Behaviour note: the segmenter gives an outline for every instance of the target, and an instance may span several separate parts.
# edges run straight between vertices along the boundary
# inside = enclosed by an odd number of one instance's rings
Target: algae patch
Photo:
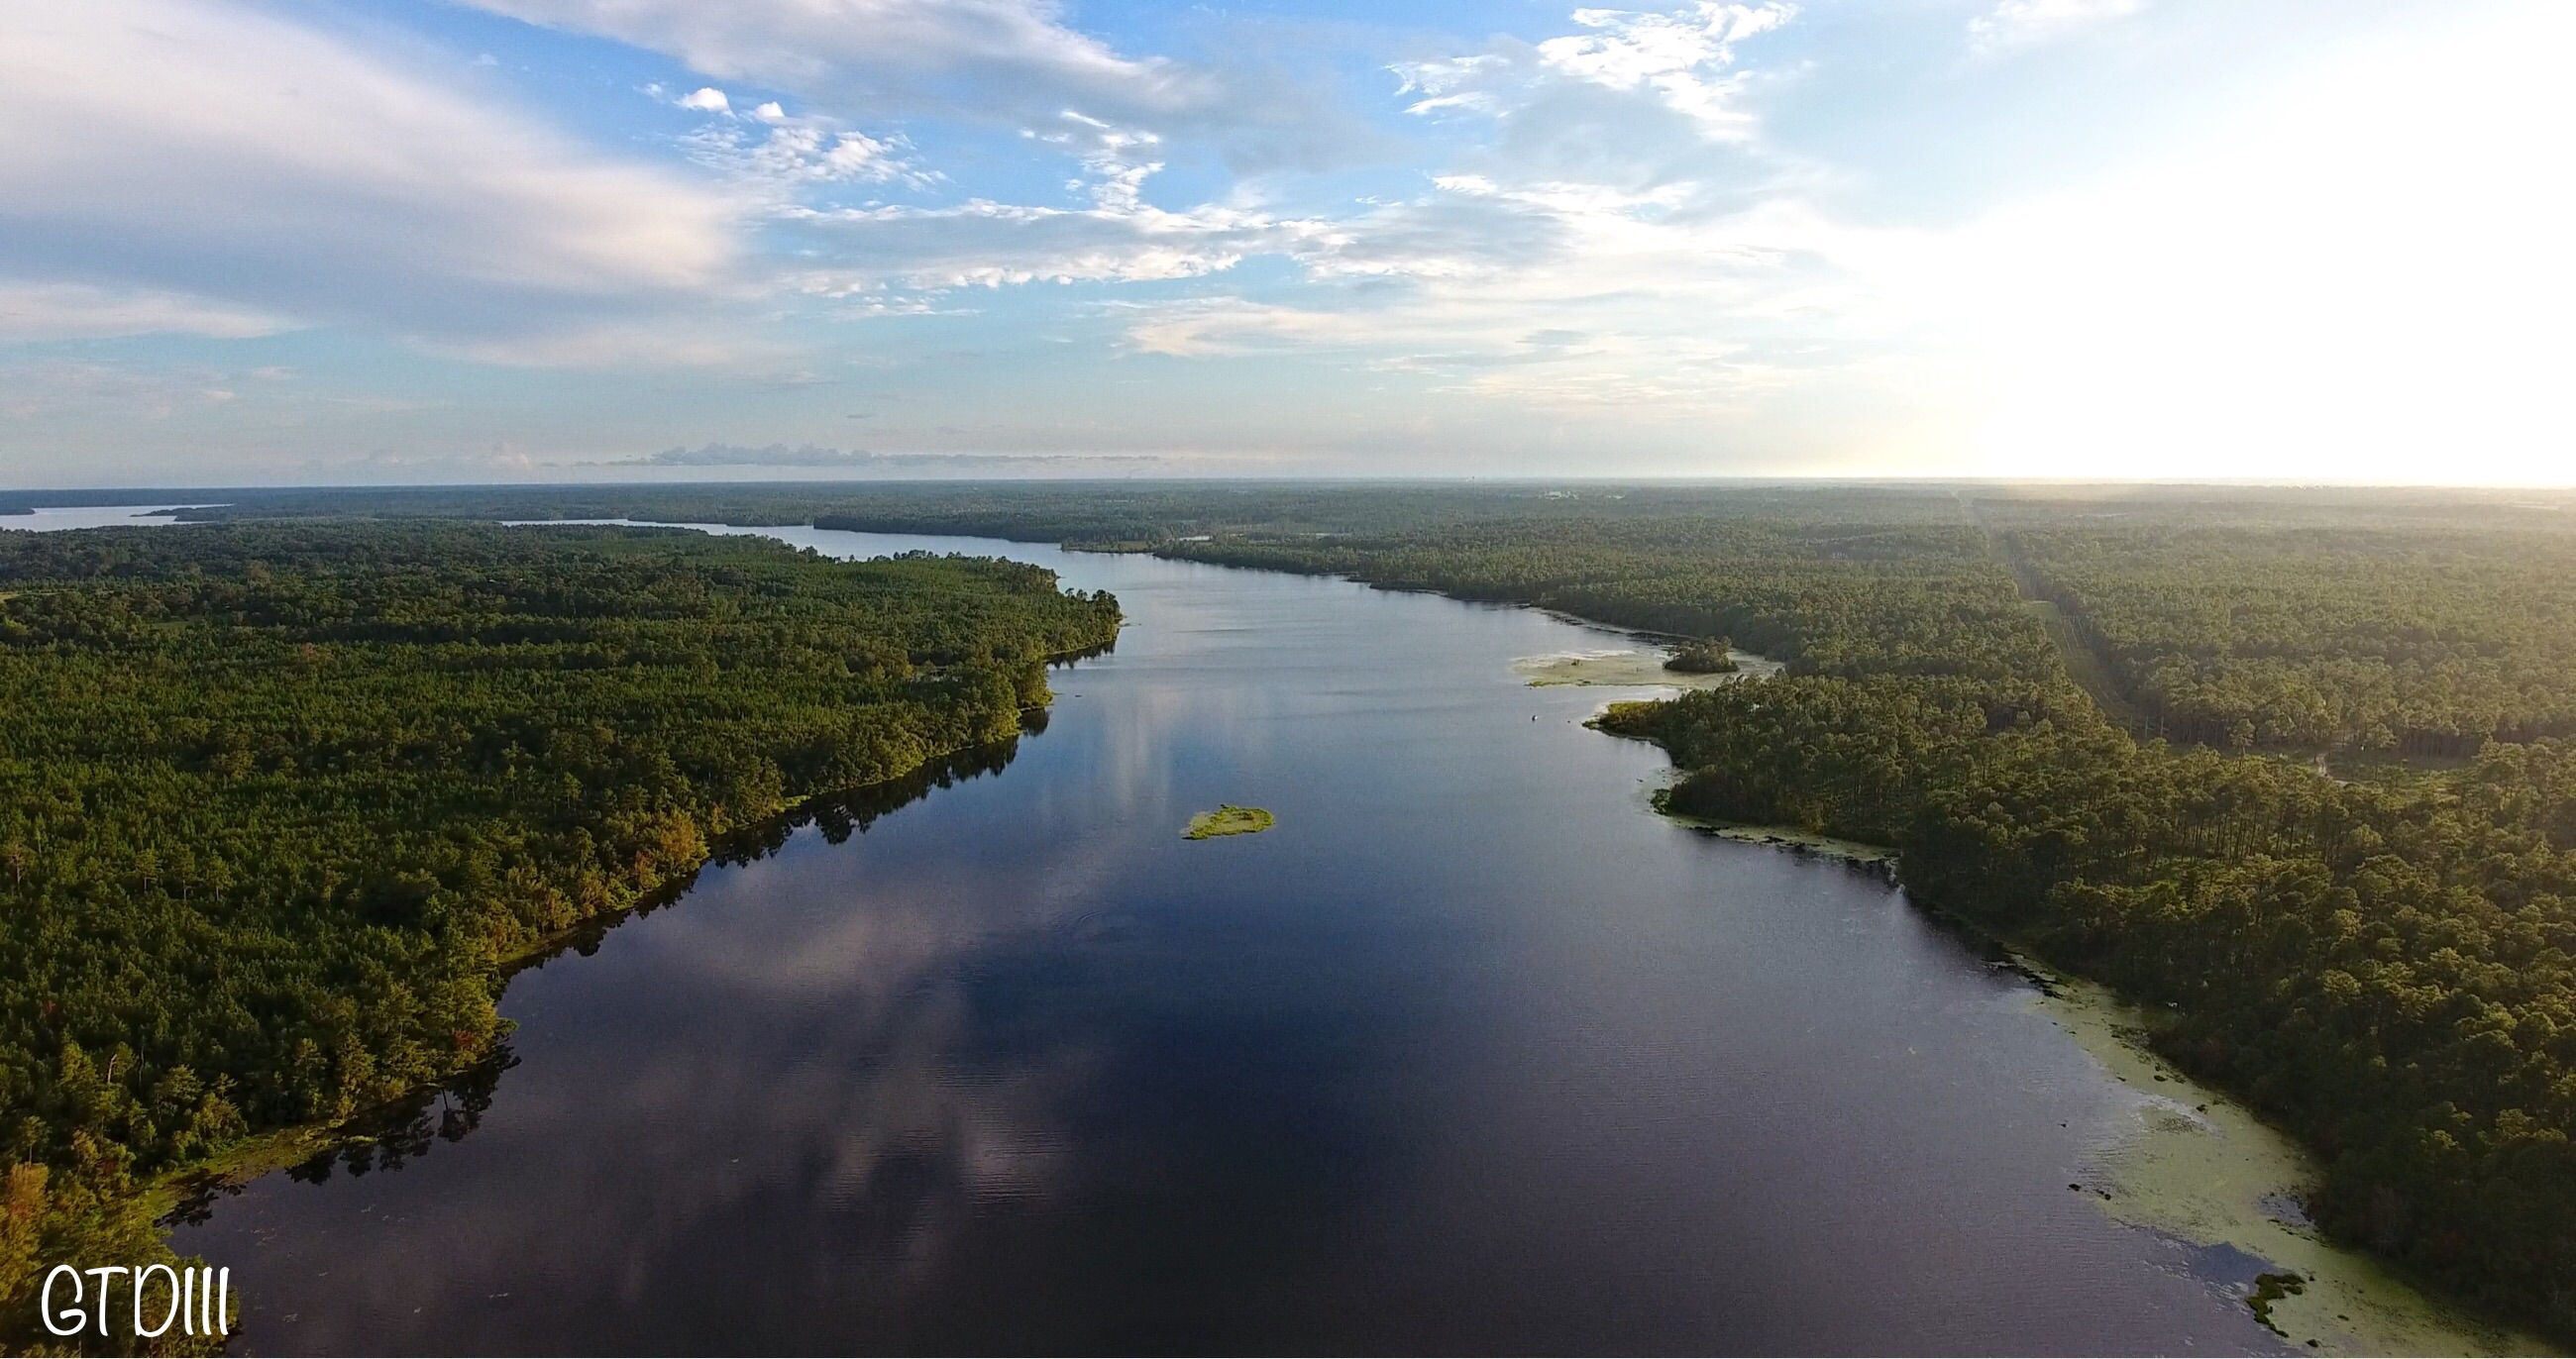
[[[1837,838],[1793,827],[1737,824],[1658,809],[1667,819],[1716,837],[1779,848],[1810,855],[1866,865],[1893,866],[1897,853],[1892,848]]]
[[[2259,1320],[2299,1349],[2348,1354],[2544,1354],[2552,1351],[2537,1338],[2482,1322],[2424,1293],[2369,1256],[2327,1241],[2298,1206],[2317,1174],[2313,1160],[2296,1144],[2223,1095],[2195,1083],[2151,1052],[2146,1041],[2150,1018],[2096,984],[2047,972],[2017,954],[2015,963],[2041,984],[2031,1003],[2132,1093],[2086,1165],[2091,1199],[2112,1218],[2195,1246],[2221,1248],[2261,1264],[2244,1299]]]
[[[2305,1291],[2305,1279],[2297,1273],[2260,1273],[2255,1280],[2255,1289],[2248,1299],[2249,1306],[2265,1326],[2287,1339],[2287,1334],[2274,1319],[2272,1313],[2273,1305],[2287,1297],[2303,1295]]]
[[[1897,851],[1891,847],[1839,838],[1795,826],[1746,824],[1710,818],[1672,809],[1669,800],[1670,788],[1655,789],[1649,800],[1656,813],[1667,820],[1711,836],[1787,850],[1795,853],[1845,861],[1892,874],[1897,861]]]
[[[1272,828],[1275,823],[1274,815],[1266,809],[1223,804],[1217,810],[1196,814],[1182,834],[1184,839],[1201,840],[1225,836],[1258,833]]]

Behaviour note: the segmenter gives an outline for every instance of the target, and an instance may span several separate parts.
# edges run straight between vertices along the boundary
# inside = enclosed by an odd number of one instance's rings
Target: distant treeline
[[[502,1034],[494,1005],[507,965],[548,940],[683,881],[710,852],[815,795],[899,777],[950,751],[1009,738],[1046,694],[1046,660],[1111,644],[1120,622],[1113,598],[1062,592],[1050,571],[1000,560],[918,557],[844,564],[761,540],[658,530],[410,522],[195,526],[0,535],[0,1168],[0,1344],[35,1336],[27,1291],[39,1262],[145,1259],[158,1247],[126,1208],[139,1181],[196,1163],[266,1129],[343,1120],[475,1065]]]
[[[643,519],[986,536],[1185,553],[1269,554],[1267,565],[1356,571],[1386,583],[1547,602],[1646,627],[1639,581],[1659,568],[1637,557],[1732,554],[1729,532],[1750,536],[1757,566],[1780,535],[1818,535],[1820,559],[1865,562],[1898,546],[1859,539],[1899,531],[1978,529],[1987,549],[1961,556],[1993,582],[1985,557],[2005,564],[2023,594],[2055,603],[2142,734],[2235,749],[2299,749],[2467,758],[2483,740],[2576,736],[2576,496],[2542,492],[2125,488],[2037,493],[1990,486],[1886,485],[1331,484],[1144,482],[1106,483],[879,483],[136,492],[159,503],[202,502],[182,517],[218,519],[331,516]],[[1700,620],[1763,607],[1722,580],[1669,581],[1668,631],[1702,632]],[[70,503],[108,493],[58,492],[34,503]]]
[[[796,524],[867,531],[992,536],[1084,546],[1147,545],[1194,534],[1338,535],[1419,531],[1426,526],[1549,518],[1582,523],[1605,518],[1742,517],[1810,513],[1822,498],[1878,522],[1900,517],[1956,524],[1958,513],[1948,494],[1911,489],[1711,486],[1663,487],[1251,482],[974,482],[863,483],[839,482],[637,486],[346,488],[175,494],[149,503],[197,505],[182,518],[218,520],[336,517],[531,519],[631,519],[754,526]]]

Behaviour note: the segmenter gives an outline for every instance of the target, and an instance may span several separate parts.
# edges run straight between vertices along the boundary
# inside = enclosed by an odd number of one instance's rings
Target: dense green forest
[[[2159,733],[2210,744],[2469,756],[2486,740],[2576,735],[2576,536],[2557,530],[2495,525],[2473,528],[2154,526],[2023,527],[2002,539],[2034,591],[2060,606],[2079,637],[2107,663],[2126,699],[2152,715]]]
[[[1738,672],[1740,666],[1731,653],[1731,642],[1724,638],[1700,638],[1678,645],[1664,664],[1665,669],[1684,674],[1725,674]]]
[[[1008,738],[1046,694],[1044,663],[1115,640],[1116,601],[1061,591],[1051,572],[1011,562],[915,556],[850,565],[760,540],[671,531],[418,522],[208,525],[0,536],[0,1121],[0,1344],[35,1335],[27,1291],[39,1260],[148,1258],[158,1244],[126,1208],[137,1187],[273,1128],[347,1120],[483,1061],[502,1033],[494,1003],[507,966],[553,938],[682,882],[710,852],[815,795],[902,776],[951,751]]]
[[[2576,499],[2562,494],[2121,488],[1112,485],[1081,486],[666,488],[415,492],[367,512],[707,519],[1051,539],[1542,606],[1680,637],[1723,637],[1786,662],[1785,672],[1622,714],[1620,727],[1662,741],[1685,774],[1670,796],[1685,810],[1893,844],[1914,899],[2030,944],[2165,1016],[2155,1040],[2171,1059],[2245,1096],[2319,1151],[2327,1175],[2312,1207],[2328,1226],[2469,1297],[2576,1341],[2576,780]],[[352,493],[304,493],[301,500],[240,499],[206,516],[349,513]]]

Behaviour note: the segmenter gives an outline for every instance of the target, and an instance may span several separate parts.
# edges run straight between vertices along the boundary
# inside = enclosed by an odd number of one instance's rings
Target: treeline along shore
[[[476,1066],[504,1035],[495,1004],[510,965],[576,926],[622,911],[686,879],[718,844],[817,796],[903,776],[948,753],[1008,738],[1047,696],[1046,662],[1113,644],[1121,618],[1113,597],[1068,592],[1043,568],[989,559],[919,556],[846,564],[761,539],[614,527],[530,527],[418,519],[254,522],[0,535],[0,1169],[0,1346],[132,1343],[47,1336],[33,1311],[42,1268],[60,1262],[139,1264],[169,1257],[142,1206],[150,1188],[287,1129],[335,1126]],[[162,1349],[208,1343],[172,1334]]]

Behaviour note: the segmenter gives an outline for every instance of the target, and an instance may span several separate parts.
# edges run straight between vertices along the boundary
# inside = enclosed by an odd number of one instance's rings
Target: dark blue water
[[[515,1068],[424,1113],[426,1152],[375,1151],[315,1182],[274,1175],[223,1201],[176,1243],[233,1269],[250,1352],[1379,1351],[2090,1352],[2272,1349],[2277,1343],[2170,1243],[2112,1222],[2067,1184],[2122,1102],[2121,1088],[2028,1006],[2027,986],[1911,911],[1898,891],[1848,866],[1694,834],[1646,809],[1661,754],[1581,727],[1608,691],[1524,687],[1512,659],[1619,640],[1530,612],[1153,559],[800,530],[780,536],[855,555],[921,545],[1007,552],[1119,594],[1132,622],[1114,653],[1058,672],[1052,720],[994,769],[797,830],[766,858],[709,869],[686,896],[514,981]],[[1272,832],[1193,844],[1177,834],[1192,814],[1226,801],[1274,810]]]

